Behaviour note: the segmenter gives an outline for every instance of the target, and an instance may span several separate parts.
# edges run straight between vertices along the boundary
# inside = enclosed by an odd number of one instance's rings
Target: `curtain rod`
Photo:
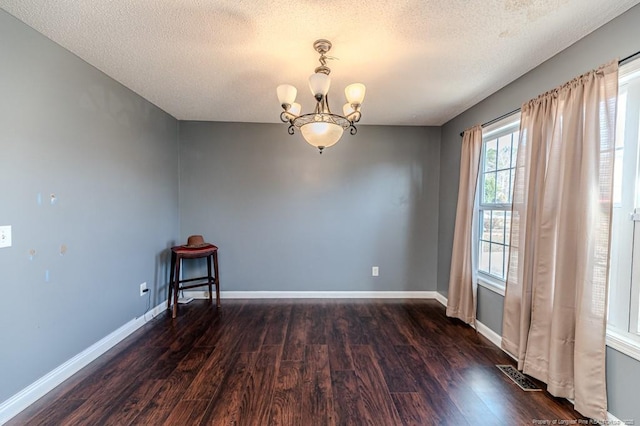
[[[492,124],[497,122],[518,112],[522,109],[521,108],[517,108],[517,109],[502,115],[498,117],[486,122],[481,125],[481,127],[485,127]],[[461,138],[464,134],[464,131],[460,133]]]
[[[640,55],[640,51],[638,51],[618,61],[619,65],[623,65],[628,62],[635,58],[635,57]]]
[[[485,127],[499,121],[520,111],[521,107],[514,110],[484,123],[480,127]],[[640,56],[640,50],[618,61],[618,65],[623,65],[628,62],[634,59],[635,57]],[[460,137],[464,136],[464,132],[460,132]]]

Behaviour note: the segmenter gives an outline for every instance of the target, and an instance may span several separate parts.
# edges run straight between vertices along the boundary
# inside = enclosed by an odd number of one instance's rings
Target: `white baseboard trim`
[[[435,299],[437,294],[435,291],[221,291],[221,299],[269,299],[278,298],[289,299],[306,298],[310,299],[321,298],[331,299],[352,298],[374,298],[372,299],[383,298],[394,299],[398,298],[405,299]],[[204,299],[208,298],[208,291],[185,291],[184,296],[199,299]]]
[[[142,316],[133,319],[94,344],[45,375],[0,404],[0,425],[5,423],[49,392],[103,354],[166,309],[166,302],[162,302]]]
[[[478,332],[490,341],[496,346],[501,349],[502,339],[500,335],[484,324],[476,319],[476,328]],[[448,300],[443,296],[439,293],[437,293],[436,300],[438,300],[442,305],[446,307]],[[473,327],[473,325],[470,326]]]
[[[438,292],[435,292],[435,299],[439,302],[444,306],[446,307],[447,305],[448,299]]]
[[[615,416],[609,412],[607,412],[607,422],[604,424],[613,425],[626,425],[628,424],[619,419]]]
[[[486,338],[492,343],[499,348],[501,348],[502,339],[500,335],[479,321],[476,320],[476,328],[478,332]]]

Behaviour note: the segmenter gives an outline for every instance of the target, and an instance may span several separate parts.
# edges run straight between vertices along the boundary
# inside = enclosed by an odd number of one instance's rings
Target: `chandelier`
[[[355,135],[357,131],[355,123],[359,122],[361,115],[360,109],[365,95],[365,86],[360,83],[351,84],[345,88],[347,102],[343,107],[343,115],[333,114],[329,106],[328,96],[331,80],[329,76],[331,70],[326,64],[327,59],[334,59],[325,55],[333,47],[330,41],[321,39],[314,42],[313,47],[320,55],[319,61],[321,65],[315,69],[315,73],[309,77],[309,85],[316,102],[315,110],[311,113],[301,115],[301,105],[294,102],[298,91],[293,85],[283,84],[277,87],[277,93],[278,99],[284,111],[279,115],[282,122],[289,123],[288,133],[293,136],[296,128],[300,129],[303,137],[311,145],[319,149],[320,155],[327,148],[337,143],[342,136],[344,130],[349,129],[350,135]]]

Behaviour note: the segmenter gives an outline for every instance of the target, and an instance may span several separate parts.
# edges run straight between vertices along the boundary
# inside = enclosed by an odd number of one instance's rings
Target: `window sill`
[[[627,333],[608,328],[606,332],[606,345],[640,362],[640,341],[632,338],[626,335]]]
[[[477,281],[478,285],[491,291],[504,297],[505,295],[505,284],[502,282],[479,274]]]

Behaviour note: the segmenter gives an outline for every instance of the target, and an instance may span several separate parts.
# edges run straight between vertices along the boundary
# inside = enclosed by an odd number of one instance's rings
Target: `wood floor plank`
[[[143,382],[139,380],[134,380],[121,389],[112,388],[110,393],[87,399],[81,406],[67,417],[62,420],[60,424],[71,425],[100,425],[105,424],[118,415],[117,410],[124,405],[126,400],[142,386]]]
[[[120,400],[114,413],[104,417],[101,421],[103,425],[127,425],[132,424],[142,411],[155,396],[157,394],[164,383],[164,380],[148,380],[141,383],[139,387],[127,397]]]
[[[414,392],[412,393],[391,393],[395,405],[397,409],[403,425],[408,426],[419,426],[435,424],[442,424],[443,420],[438,417],[433,411],[429,403],[421,393]]]
[[[77,388],[78,396],[87,398],[78,408],[61,422],[67,424],[104,424],[109,417],[116,414],[111,411],[111,407],[123,405],[128,397],[144,384],[145,380],[150,380],[146,373],[146,367],[165,352],[167,348],[144,346],[136,358],[128,354],[123,357],[127,364],[119,364],[117,368],[105,374],[99,374],[81,383]],[[105,380],[101,384],[100,380]]]
[[[148,365],[147,376],[153,378],[160,379],[168,377],[178,366],[183,359],[187,356],[193,346],[193,339],[184,339],[178,342],[173,342],[171,346],[158,358]]]
[[[332,305],[327,308],[328,325],[327,338],[331,370],[354,370],[350,348],[348,344],[348,330],[349,326],[346,312],[343,305]]]
[[[270,318],[273,314],[273,309],[269,309],[269,307],[256,304],[250,304],[245,311],[246,319],[245,326],[242,333],[238,334],[239,344],[236,351],[243,352],[257,352],[263,343],[267,331],[266,326]]]
[[[401,421],[389,392],[381,370],[370,346],[366,345],[352,347],[352,351],[355,371],[358,381],[358,390],[362,399],[366,409],[370,414],[374,418],[386,425],[400,425]]]
[[[318,304],[309,305],[305,311],[305,321],[307,326],[305,343],[308,345],[327,345],[327,337],[329,325],[328,323],[327,306],[323,303],[316,303]]]
[[[244,391],[248,383],[249,378],[257,357],[257,353],[253,352],[240,352],[235,354],[234,362],[229,367],[228,372],[219,387],[219,392],[213,397],[201,422],[202,425],[240,425],[240,419],[245,415],[247,402],[243,399]]]
[[[242,349],[241,344],[246,339],[245,335],[254,331],[250,325],[253,319],[248,316],[247,304],[243,304],[241,309],[242,315],[234,316],[233,321],[227,324],[229,326],[223,334],[218,337],[216,341],[217,345],[215,349],[194,378],[184,395],[183,399],[209,399],[214,397],[218,391],[222,382],[227,374],[231,365],[235,360],[238,351]],[[200,340],[201,345],[207,344]]]
[[[402,304],[396,305],[382,305],[380,309],[384,311],[385,320],[393,322],[396,326],[397,332],[403,335],[405,343],[398,345],[393,346],[412,345],[415,347],[426,343],[426,347],[433,345],[433,341],[428,339],[424,331],[414,320],[411,314],[412,305]]]
[[[206,346],[208,347],[193,347],[192,349],[179,364],[169,377],[162,381],[162,385],[154,397],[149,400],[134,420],[132,424],[161,424],[184,395],[186,391],[200,371],[202,370],[215,348]]]
[[[499,421],[476,395],[462,383],[458,383],[450,379],[452,373],[449,366],[446,376],[439,369],[434,372],[432,364],[425,361],[413,346],[397,346],[396,350],[399,355],[400,362],[413,372],[419,385],[421,393],[431,409],[431,416],[441,423],[452,422],[452,424],[461,424],[472,423],[479,418],[485,419],[488,425]],[[460,389],[466,389],[468,393],[459,393]],[[440,358],[440,362],[445,361]]]
[[[179,402],[176,406],[170,413],[168,417],[163,424],[167,426],[184,425],[195,425],[200,423],[207,407],[210,402],[206,400],[184,400]]]
[[[195,310],[187,309],[187,305],[185,305],[180,314],[163,328],[157,330],[162,333],[144,339],[144,344],[152,346],[160,345],[161,346],[169,346],[173,340],[185,334],[184,331],[191,329],[195,322],[204,317],[198,314]],[[167,310],[160,314],[160,318],[167,318],[171,317],[171,310]],[[207,312],[207,317],[213,313],[214,316],[218,314],[217,310],[212,310]],[[211,308],[211,306],[207,304],[207,308]],[[203,304],[208,302],[201,301]]]
[[[444,316],[444,311],[434,305],[433,308],[436,312],[430,312],[432,309],[425,309],[424,305],[410,304],[407,309],[409,316],[420,332],[426,336],[429,340],[431,345],[436,347],[443,348],[451,346],[455,346],[453,340],[450,336],[446,336],[443,329],[445,322],[435,320],[439,317]]]
[[[287,426],[292,425],[302,425],[302,405],[303,361],[281,361],[273,391],[269,423],[271,425]]]
[[[302,361],[304,357],[304,350],[306,335],[305,307],[302,305],[295,305],[292,309],[284,343],[282,360],[291,361]]]
[[[393,345],[393,341],[406,343],[406,339],[392,339],[383,330],[383,326],[377,318],[372,316],[361,319],[368,329],[371,336],[371,344],[370,346],[382,373],[389,392],[415,392],[416,388],[415,381],[411,372],[400,363],[396,352]]]
[[[403,305],[398,302],[390,303],[381,304],[374,312],[372,316],[374,317],[379,331],[378,335],[382,335],[385,340],[393,346],[405,345],[410,344],[408,340],[400,330],[400,328],[397,323],[393,320],[392,316],[389,311],[404,311]]]
[[[245,324],[239,319],[242,318],[246,304],[241,301],[231,301],[226,303],[217,313],[203,333],[199,336],[194,345],[197,346],[214,346],[219,345],[218,340],[226,336],[230,333],[241,331],[241,327]]]
[[[175,405],[170,407],[158,407],[153,410],[147,411],[143,411],[139,417],[135,419],[133,423],[131,423],[132,426],[143,425],[162,425],[170,415]]]
[[[167,349],[166,347],[158,347],[145,346],[138,348],[134,347],[118,356],[112,363],[97,372],[76,385],[69,393],[66,397],[78,399],[87,399],[91,398],[98,399],[109,394],[138,375],[147,371],[149,364],[163,355]]]
[[[9,420],[6,424],[6,426],[28,425],[37,426],[59,425],[64,424],[63,421],[72,413],[77,412],[86,401],[86,400],[61,398],[56,404],[49,405],[32,417],[27,420],[21,420],[20,417],[28,416],[28,412],[23,412],[16,418]]]
[[[466,388],[474,392],[485,404],[497,418],[503,418],[507,416],[517,422],[530,422],[532,418],[544,418],[545,413],[548,413],[548,409],[540,407],[532,397],[530,393],[523,391],[495,367],[475,366],[461,371],[461,376],[466,384]]]
[[[288,304],[286,305],[276,305],[272,314],[269,319],[269,321],[266,325],[266,333],[263,341],[263,345],[283,345],[285,338],[292,310],[292,304]]]
[[[276,376],[279,368],[281,353],[281,347],[277,345],[263,345],[260,349],[255,363],[249,375],[242,399],[244,403],[239,418],[239,424],[250,424],[263,425],[268,422]]]
[[[351,305],[353,309],[358,317],[365,317],[372,316],[372,311],[376,309],[373,306],[375,302],[373,302],[370,300],[359,300],[361,301],[356,301]]]
[[[365,406],[358,389],[358,383],[355,371],[332,371],[332,384],[335,403],[334,406],[336,417],[336,425],[345,426],[364,424],[375,424],[379,423],[379,419],[372,418]]]
[[[328,350],[327,345],[306,345],[305,352],[303,375],[302,418],[302,424],[307,425],[334,425],[335,421]]]
[[[547,392],[525,393],[513,384],[494,364],[512,364],[510,358],[464,323],[446,317],[444,308],[438,302],[426,300],[350,300],[226,300],[219,310],[204,300],[181,305],[178,318],[172,320],[170,312],[163,313],[10,421],[7,425],[104,425],[214,424],[219,425],[298,425],[369,424],[378,425],[413,424],[531,424],[532,419],[583,420],[566,400],[553,398]]]
[[[197,374],[190,383],[184,394],[183,398],[188,400],[197,399],[210,399],[214,397],[237,356],[236,352],[222,346],[217,346]]]
[[[350,346],[361,345],[369,345],[371,340],[368,330],[364,326],[362,322],[362,318],[370,317],[372,315],[361,315],[362,309],[357,308],[362,306],[362,303],[352,302],[344,305],[344,308],[348,323],[347,336],[347,342]]]

